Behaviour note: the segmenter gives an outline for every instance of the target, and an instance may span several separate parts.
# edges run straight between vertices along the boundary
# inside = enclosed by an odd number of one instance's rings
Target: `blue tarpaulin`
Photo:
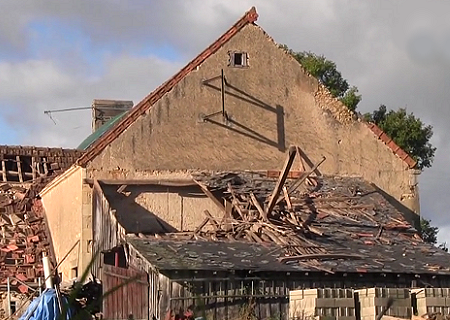
[[[61,314],[59,308],[57,296],[55,289],[46,289],[39,297],[33,300],[29,306],[26,311],[19,319],[20,320],[61,320]],[[67,299],[64,297],[62,297],[62,302],[63,308],[67,308]],[[71,316],[70,309],[67,313],[66,320],[70,320]]]

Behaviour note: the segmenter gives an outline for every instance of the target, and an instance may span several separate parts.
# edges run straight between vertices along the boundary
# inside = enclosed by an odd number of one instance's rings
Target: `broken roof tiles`
[[[207,220],[214,219],[206,214],[206,221],[214,225],[214,230],[202,231],[204,223],[194,232],[184,232],[153,236],[130,237],[129,242],[155,267],[163,269],[223,269],[222,264],[228,265],[235,269],[253,269],[263,271],[289,270],[294,271],[357,272],[361,271],[380,273],[450,274],[450,255],[442,250],[424,242],[416,230],[396,207],[385,198],[381,191],[360,178],[340,177],[320,177],[310,178],[315,182],[291,192],[278,203],[265,221],[258,211],[263,208],[277,182],[258,172],[203,172],[192,175],[199,184],[233,204],[231,216],[224,216],[224,222]],[[285,185],[287,191],[293,185],[295,180],[288,180]],[[241,257],[240,252],[246,256]]]
[[[16,288],[21,291],[27,291],[29,286],[37,286],[37,278],[43,276],[42,253],[45,252],[52,257],[51,245],[46,225],[42,203],[37,196],[37,189],[39,186],[34,185],[29,188],[26,188],[6,183],[0,183],[0,225],[2,230],[2,234],[0,238],[0,284],[5,286],[7,277],[11,277],[13,289]],[[27,286],[23,286],[24,282]]]

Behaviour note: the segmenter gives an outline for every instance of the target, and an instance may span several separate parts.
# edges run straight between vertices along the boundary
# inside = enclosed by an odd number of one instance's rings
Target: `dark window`
[[[234,56],[234,64],[237,65],[242,66],[243,64],[243,53],[235,53]]]
[[[248,57],[247,53],[243,52],[230,52],[230,61],[229,65],[233,67],[246,67],[248,66],[247,59],[248,61]]]

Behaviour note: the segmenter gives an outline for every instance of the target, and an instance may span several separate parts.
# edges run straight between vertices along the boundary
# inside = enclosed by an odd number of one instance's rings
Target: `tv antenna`
[[[45,110],[44,113],[45,114],[49,116],[49,117],[54,123],[56,126],[56,122],[52,116],[52,113],[56,113],[72,111],[76,111],[83,110],[92,109],[92,107],[75,107],[73,108],[60,109],[50,110]]]

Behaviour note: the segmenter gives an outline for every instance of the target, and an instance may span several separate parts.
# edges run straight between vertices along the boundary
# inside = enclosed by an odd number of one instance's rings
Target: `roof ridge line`
[[[216,52],[245,26],[250,23],[254,23],[258,19],[258,14],[254,5],[250,10],[245,13],[236,23],[214,42],[204,50],[171,78],[158,87],[131,109],[128,114],[117,123],[109,130],[103,134],[103,136],[87,149],[86,153],[79,158],[76,163],[81,166],[84,166],[96,156],[111,143],[153,105],[191,72],[205,61],[209,57]]]

